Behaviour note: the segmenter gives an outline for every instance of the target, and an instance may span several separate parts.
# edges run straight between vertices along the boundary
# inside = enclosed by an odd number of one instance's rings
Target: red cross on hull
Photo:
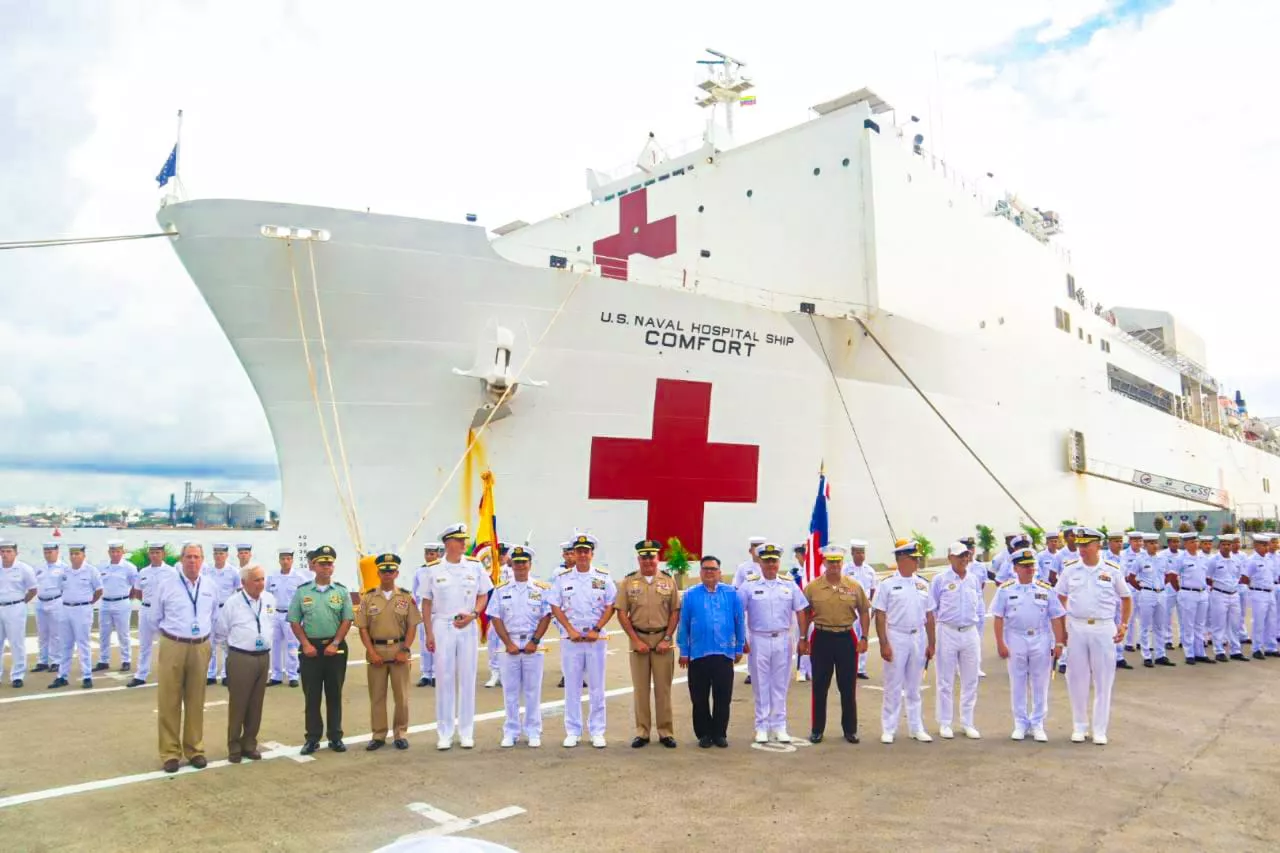
[[[620,226],[619,233],[594,241],[593,252],[600,267],[602,277],[624,280],[628,279],[629,259],[631,255],[637,254],[656,259],[676,254],[677,248],[676,216],[671,216],[652,222],[648,222],[647,199],[647,188],[623,195],[619,200],[619,214]]]
[[[595,500],[645,500],[649,503],[646,536],[665,543],[672,536],[679,537],[683,545],[695,554],[701,555],[706,502],[757,502],[759,446],[708,442],[712,383],[661,379],[657,381],[651,439],[592,437],[588,498]]]

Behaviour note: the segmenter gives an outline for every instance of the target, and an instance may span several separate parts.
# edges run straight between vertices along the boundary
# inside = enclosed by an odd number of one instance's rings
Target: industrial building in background
[[[231,528],[244,529],[265,528],[273,525],[273,516],[264,503],[245,491],[224,491],[218,492],[193,489],[192,481],[185,481],[184,501],[179,507],[175,496],[171,496],[170,506],[171,524],[189,524],[197,528]]]

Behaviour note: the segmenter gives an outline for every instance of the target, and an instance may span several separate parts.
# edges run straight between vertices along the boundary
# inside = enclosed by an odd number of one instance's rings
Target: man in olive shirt
[[[857,581],[843,575],[843,548],[831,545],[823,549],[825,573],[808,584],[803,592],[810,608],[800,614],[801,634],[800,653],[812,655],[813,677],[811,742],[816,744],[822,741],[826,719],[826,700],[834,667],[841,703],[841,719],[844,738],[851,743],[858,743],[855,686],[858,654],[866,652],[870,613],[870,606],[863,588]],[[856,640],[852,631],[855,621],[859,624],[862,640]],[[810,624],[814,629],[812,649],[807,638]]]
[[[329,748],[336,752],[346,752],[346,747],[342,740],[342,688],[345,681],[348,648],[345,639],[354,617],[350,594],[346,587],[332,579],[336,551],[326,544],[307,554],[315,578],[300,586],[291,601],[288,618],[291,628],[301,645],[300,673],[305,700],[305,742],[300,754],[308,755],[317,751],[322,733],[327,729]],[[327,719],[322,720],[320,710],[322,696]]]
[[[414,634],[422,619],[411,592],[395,587],[401,560],[396,554],[384,553],[375,558],[380,585],[367,591],[362,598],[355,622],[366,650],[368,668],[368,688],[371,702],[372,738],[366,748],[370,752],[385,746],[388,727],[386,707],[387,682],[391,682],[394,704],[394,746],[401,751],[409,748],[406,736],[409,723],[407,692],[409,681],[409,661]]]
[[[657,540],[645,539],[635,544],[639,570],[631,573],[619,584],[615,604],[620,624],[631,641],[630,667],[632,679],[636,735],[631,744],[633,748],[642,748],[650,742],[651,720],[649,699],[651,682],[655,702],[659,740],[664,747],[675,748],[671,694],[675,660],[672,638],[679,621],[680,597],[673,578],[668,573],[657,570],[660,544]]]

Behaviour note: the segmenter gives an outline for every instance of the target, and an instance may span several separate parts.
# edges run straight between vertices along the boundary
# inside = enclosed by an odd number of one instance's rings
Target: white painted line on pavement
[[[449,813],[424,803],[412,803],[406,807],[438,824],[435,828],[413,833],[400,837],[390,844],[380,848],[374,852],[395,850],[404,843],[426,838],[447,836],[472,829],[504,819],[527,813],[525,809],[517,806],[510,806],[471,818],[460,818]]]

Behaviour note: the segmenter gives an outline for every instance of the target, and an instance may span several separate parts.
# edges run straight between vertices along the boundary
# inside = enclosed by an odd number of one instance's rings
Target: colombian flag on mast
[[[479,506],[479,517],[474,541],[469,554],[473,557],[487,547],[489,554],[489,572],[492,583],[496,586],[499,581],[502,566],[499,552],[495,505],[493,492],[494,476],[489,469],[481,474],[482,494]],[[488,617],[481,613],[482,638],[487,639]]]

